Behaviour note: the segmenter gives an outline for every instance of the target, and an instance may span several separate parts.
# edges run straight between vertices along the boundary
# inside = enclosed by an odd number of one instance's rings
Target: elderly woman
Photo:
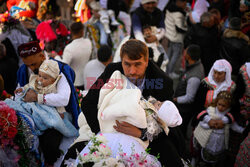
[[[231,93],[235,90],[236,84],[232,81],[231,77],[232,69],[231,65],[227,60],[223,59],[218,59],[220,60],[215,61],[209,72],[208,76],[202,80],[198,89],[195,99],[194,105],[194,109],[196,113],[197,114],[206,109],[213,100],[214,98],[215,100],[220,91],[230,91]],[[196,152],[193,146],[193,142],[191,139],[191,153],[193,157],[198,157],[201,155],[197,152]],[[195,127],[199,123],[198,119],[194,118],[192,122],[192,126]],[[193,165],[197,163],[193,158],[191,164]],[[221,124],[217,124],[219,127],[224,126]]]
[[[207,106],[211,103],[213,99],[215,99],[220,91],[230,91],[231,93],[234,91],[236,84],[232,81],[231,76],[232,68],[230,64],[227,60],[223,59],[222,59],[215,61],[207,77],[202,80],[197,92],[195,100],[195,109],[196,113],[200,112],[207,108]]]

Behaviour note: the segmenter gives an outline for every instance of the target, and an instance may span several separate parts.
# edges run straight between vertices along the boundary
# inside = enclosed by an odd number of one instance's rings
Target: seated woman
[[[98,118],[100,126],[100,132],[97,136],[103,135],[108,140],[107,144],[110,148],[112,152],[111,157],[115,157],[119,155],[121,149],[127,156],[133,153],[142,154],[146,154],[145,150],[150,142],[145,139],[153,140],[160,132],[164,130],[167,135],[169,131],[169,127],[174,127],[180,125],[182,121],[181,117],[176,107],[172,102],[168,101],[161,103],[158,101],[150,99],[151,103],[142,98],[141,90],[133,84],[124,76],[118,71],[115,71],[112,75],[110,81],[101,88],[100,93],[98,105]],[[143,129],[147,129],[147,131],[142,138],[137,138],[121,133],[117,132],[115,127],[116,123],[124,121],[139,127]],[[90,152],[90,148],[93,142],[89,142],[87,146],[83,149],[80,155],[84,155]],[[157,162],[154,166],[160,166],[159,162],[151,156],[147,156],[145,159],[148,163],[152,162]],[[83,121],[77,121],[81,122],[80,129],[80,133],[82,132],[83,126],[81,126]],[[85,135],[80,134],[80,138]]]

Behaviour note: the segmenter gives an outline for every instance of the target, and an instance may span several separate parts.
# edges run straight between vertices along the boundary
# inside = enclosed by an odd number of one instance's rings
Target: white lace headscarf
[[[231,75],[232,69],[231,65],[228,61],[224,59],[222,59],[215,61],[215,62],[210,70],[208,77],[208,81],[213,85],[216,85],[216,89],[214,91],[213,99],[215,99],[220,91],[224,91],[228,89],[231,86],[232,82]],[[221,72],[226,72],[225,79],[224,81],[220,83],[216,82],[213,78],[214,70]]]

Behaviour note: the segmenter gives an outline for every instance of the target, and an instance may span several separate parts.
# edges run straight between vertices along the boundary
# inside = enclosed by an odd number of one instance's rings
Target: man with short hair
[[[29,90],[24,97],[24,102],[38,102],[39,104],[43,104],[56,107],[59,106],[66,106],[66,111],[71,113],[73,118],[73,124],[78,127],[77,123],[77,119],[80,112],[79,106],[76,94],[73,83],[75,77],[74,72],[68,65],[58,61],[58,63],[60,70],[62,76],[57,85],[57,93],[43,94],[38,94],[33,90]],[[19,55],[24,63],[19,69],[17,73],[17,77],[18,87],[21,87],[27,84],[29,80],[29,76],[32,74],[38,74],[39,68],[43,61],[47,59],[41,49],[37,41],[33,41],[28,43],[23,44],[18,47]],[[49,165],[53,165],[53,164],[61,154],[61,153],[58,149],[62,139],[63,135],[56,130],[52,129],[47,129],[49,130],[44,131],[43,135],[39,136],[40,146],[43,152],[45,158],[45,162]]]
[[[99,98],[100,88],[106,83],[113,73],[114,71],[118,70],[123,74],[141,90],[144,98],[151,96],[155,98],[160,101],[163,101],[172,99],[173,91],[173,81],[149,59],[148,50],[147,45],[139,40],[131,39],[124,44],[121,49],[120,55],[122,61],[118,63],[112,63],[107,66],[105,70],[95,83],[93,84],[88,93],[83,100],[81,106],[87,122],[91,129],[93,133],[98,133],[100,130],[99,124],[97,118],[98,109],[97,106]],[[178,167],[183,165],[180,159],[182,150],[185,146],[184,141],[181,134],[179,137],[178,127],[174,128],[170,128],[170,132],[168,136],[163,132],[158,135],[149,145],[151,149],[150,153],[156,156],[160,152],[160,161],[162,165],[169,166],[174,166]],[[118,132],[125,133],[125,134],[139,138],[145,141],[148,139],[145,134],[147,131],[147,129],[140,129],[126,122],[120,122],[116,121],[116,126],[113,128]],[[76,158],[76,149],[80,152],[85,145],[84,142],[79,142],[72,146],[71,151],[72,156],[68,156],[64,159],[72,158]]]
[[[112,52],[111,48],[107,45],[101,45],[99,49],[98,50],[97,55],[97,59],[94,59],[88,62],[85,67],[84,69],[84,73],[83,77],[84,81],[84,86],[85,90],[88,90],[96,80],[102,73],[105,70],[106,66],[112,62]]]
[[[70,29],[73,41],[66,46],[63,52],[62,59],[63,62],[66,63],[72,67],[75,72],[76,76],[74,84],[75,87],[81,90],[84,90],[83,70],[85,66],[89,60],[92,52],[92,45],[91,41],[87,38],[83,38],[84,30],[83,31],[84,25],[80,22],[74,22],[70,27]]]
[[[202,64],[201,65],[200,57],[201,51],[199,46],[194,44],[192,44],[187,47],[185,55],[185,59],[187,63],[186,65],[186,69],[182,75],[175,91],[174,99],[173,100],[176,104],[177,108],[178,108],[183,120],[181,127],[184,136],[186,136],[187,128],[189,122],[192,117],[194,116],[193,107],[196,93],[199,87],[201,80],[205,77],[204,72],[204,68]]]

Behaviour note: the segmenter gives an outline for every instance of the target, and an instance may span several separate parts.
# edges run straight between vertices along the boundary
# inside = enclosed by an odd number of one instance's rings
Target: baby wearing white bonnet
[[[29,83],[28,84],[24,86],[24,90],[31,88],[35,90],[37,92],[38,96],[38,102],[39,104],[43,104],[45,103],[44,99],[46,99],[43,97],[47,95],[45,94],[56,93],[57,91],[57,84],[58,82],[61,78],[59,66],[57,62],[53,60],[45,60],[40,66],[38,75],[32,74],[29,79]],[[57,110],[60,115],[66,111],[64,107],[57,107]]]

